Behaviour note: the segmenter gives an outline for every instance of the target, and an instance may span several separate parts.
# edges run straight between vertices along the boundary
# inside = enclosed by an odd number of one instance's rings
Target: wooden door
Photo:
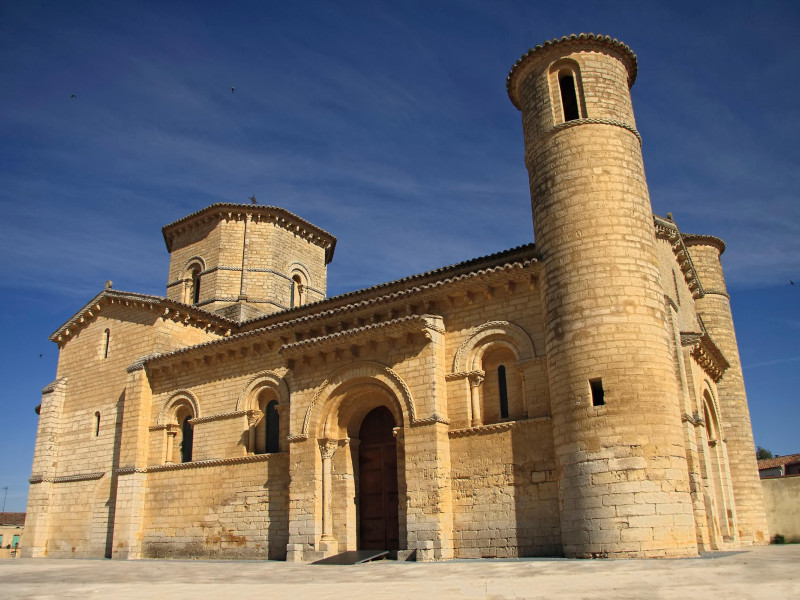
[[[359,453],[359,512],[360,548],[394,550],[399,548],[398,492],[397,473],[397,449],[392,430],[395,425],[391,412],[386,407],[379,407],[370,412],[362,423],[359,435],[360,440]]]

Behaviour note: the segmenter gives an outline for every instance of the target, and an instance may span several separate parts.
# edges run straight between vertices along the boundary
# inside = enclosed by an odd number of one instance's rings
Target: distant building
[[[22,538],[26,517],[26,513],[22,512],[6,512],[0,514],[0,558],[13,558],[19,556],[22,545]]]
[[[758,460],[759,478],[784,477],[794,475],[800,475],[800,453],[783,456],[779,456],[772,458]]]
[[[27,556],[140,558],[157,557],[274,558],[305,562],[347,550],[380,549],[415,552],[418,560],[517,556],[624,557],[679,557],[768,541],[768,533],[737,343],[720,258],[725,246],[718,237],[682,233],[672,218],[653,215],[630,94],[638,69],[636,55],[620,41],[590,34],[556,39],[527,52],[506,78],[509,98],[521,112],[536,242],[328,299],[327,270],[337,241],[330,233],[279,207],[217,203],[163,227],[170,262],[165,298],[105,288],[50,337],[60,348],[56,379],[44,389],[29,493]],[[353,216],[366,229],[382,218],[378,206],[373,213]],[[399,230],[384,243],[402,245],[410,238]]]

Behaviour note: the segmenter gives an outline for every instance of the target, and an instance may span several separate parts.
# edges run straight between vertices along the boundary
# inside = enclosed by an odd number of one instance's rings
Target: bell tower
[[[332,259],[336,243],[336,237],[282,208],[262,205],[217,203],[163,227],[162,231],[170,257],[169,280],[167,286],[167,298],[194,305],[240,322],[246,320],[321,300],[326,298],[327,266]]]
[[[507,80],[508,96],[522,114],[526,164],[529,174],[535,242],[544,266],[543,294],[552,422],[560,491],[562,544],[566,557],[671,557],[696,555],[697,550],[677,388],[664,296],[659,277],[652,212],[630,94],[637,72],[637,58],[627,45],[603,35],[582,34],[549,41],[530,50],[512,67]]]

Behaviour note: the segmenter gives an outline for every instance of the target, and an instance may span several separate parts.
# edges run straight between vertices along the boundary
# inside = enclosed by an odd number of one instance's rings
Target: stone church
[[[737,343],[720,260],[725,244],[715,236],[681,233],[672,218],[652,214],[630,92],[637,74],[637,58],[626,45],[609,37],[583,33],[547,42],[522,55],[506,78],[510,100],[521,112],[536,242],[331,298],[326,296],[326,270],[334,255],[336,237],[281,207],[216,203],[162,228],[170,263],[165,298],[105,288],[50,337],[61,349],[56,379],[43,390],[29,496],[25,552],[28,556],[137,558],[170,557],[314,560],[348,550],[385,549],[420,561],[489,557],[685,557],[707,550],[763,543],[768,537]]]

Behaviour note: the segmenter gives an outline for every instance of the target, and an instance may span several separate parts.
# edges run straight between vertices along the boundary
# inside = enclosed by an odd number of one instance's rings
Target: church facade
[[[385,549],[421,560],[526,556],[611,557],[678,557],[767,541],[768,537],[739,355],[720,259],[725,244],[715,236],[683,234],[671,218],[652,214],[629,90],[638,72],[636,57],[626,45],[607,37],[583,33],[538,45],[515,63],[507,79],[509,97],[522,116],[536,243],[327,299],[326,268],[334,256],[335,237],[283,208],[218,203],[163,227],[170,264],[165,298],[105,288],[50,337],[60,348],[57,378],[43,390],[26,520],[26,556],[139,558],[160,557],[257,558],[308,561],[355,549]]]

